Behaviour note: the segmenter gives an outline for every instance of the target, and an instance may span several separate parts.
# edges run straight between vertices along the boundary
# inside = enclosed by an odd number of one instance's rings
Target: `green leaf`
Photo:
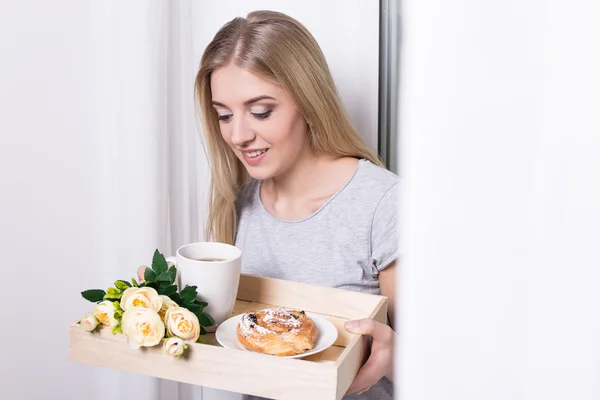
[[[135,287],[139,287],[139,284],[136,280],[136,279],[132,277],[131,281],[134,288]]]
[[[120,324],[115,326],[112,329],[112,334],[115,335],[117,333],[123,333],[121,328]]]
[[[164,272],[157,276],[155,280],[158,282],[165,282],[171,284],[171,277],[169,272],[167,271]]]
[[[168,270],[168,265],[165,258],[163,254],[162,254],[156,249],[153,256],[152,264],[152,268],[156,274],[156,275],[160,275]]]
[[[168,296],[172,300],[176,303],[181,306],[182,302],[179,293],[176,292]]]
[[[185,307],[186,308],[190,311],[198,316],[199,312],[201,312],[202,311],[200,306],[193,303],[189,304],[186,304]]]
[[[121,294],[122,292],[118,289],[110,287],[111,288],[108,288],[107,292],[110,294]]]
[[[156,282],[143,282],[145,283],[141,286],[148,287],[155,289],[158,293],[160,284]]]
[[[180,296],[181,300],[184,304],[193,302],[196,298],[197,294],[197,286],[187,286],[181,291]]]
[[[197,300],[193,303],[202,307],[206,307],[208,304],[207,302],[199,301]]]
[[[161,289],[160,294],[167,296],[169,296],[172,294],[177,292],[177,286],[173,285],[171,285]]]
[[[146,282],[151,283],[151,282],[155,282],[157,276],[153,269],[147,268],[144,273],[144,278]]]
[[[170,286],[171,286],[170,282],[160,281],[162,282],[157,282],[159,283],[159,287],[161,291]]]
[[[213,319],[211,315],[206,312],[202,312],[198,317],[199,317],[199,321],[202,326],[204,326],[209,327],[214,325],[215,324],[215,320]]]
[[[104,300],[118,300],[120,299],[122,295],[121,293],[117,294],[114,294],[108,293],[103,296]]]
[[[133,286],[129,282],[122,280],[116,280],[114,284],[115,287],[121,290],[125,290]]]
[[[171,266],[173,267],[169,268],[167,272],[170,274],[170,284],[174,284],[175,282],[177,270],[175,266]]]
[[[85,299],[91,302],[101,302],[106,294],[105,290],[99,289],[89,289],[91,290],[86,290],[82,292],[81,293],[84,299]]]
[[[201,335],[205,335],[207,332],[203,326],[200,326],[200,333]]]

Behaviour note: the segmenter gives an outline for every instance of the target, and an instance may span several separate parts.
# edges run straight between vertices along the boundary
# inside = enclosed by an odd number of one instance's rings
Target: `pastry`
[[[314,321],[302,311],[277,307],[275,308],[268,308],[243,314],[237,328],[237,337],[240,343],[247,349],[256,352],[278,356],[290,356],[304,353],[314,347],[317,335]]]

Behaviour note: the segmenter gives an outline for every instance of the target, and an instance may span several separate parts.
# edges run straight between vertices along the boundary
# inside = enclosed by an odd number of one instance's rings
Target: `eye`
[[[263,120],[269,117],[271,114],[273,110],[272,109],[270,110],[265,111],[267,112],[259,113],[255,113],[253,112],[252,114],[256,119]]]
[[[228,122],[231,120],[229,119],[233,116],[230,114],[226,114],[228,115],[219,115],[218,117],[219,121]]]

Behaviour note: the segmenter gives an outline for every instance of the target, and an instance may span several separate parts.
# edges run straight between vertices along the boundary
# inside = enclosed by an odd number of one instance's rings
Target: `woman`
[[[206,239],[237,245],[244,251],[244,273],[384,295],[389,298],[390,324],[394,323],[395,274],[398,249],[396,232],[397,176],[384,169],[379,159],[363,142],[345,115],[324,56],[314,38],[299,22],[281,13],[258,11],[249,14],[246,19],[236,18],[221,28],[205,51],[196,77],[195,90],[200,107],[211,170],[210,203]],[[348,323],[348,331],[373,336],[372,353],[349,389],[350,398],[381,400],[392,399],[392,366],[394,333],[389,326],[367,319]]]

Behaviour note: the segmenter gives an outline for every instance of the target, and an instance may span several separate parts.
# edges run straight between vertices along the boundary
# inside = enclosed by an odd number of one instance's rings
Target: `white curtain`
[[[139,264],[150,263],[155,248],[169,255],[181,244],[202,239],[208,171],[206,158],[195,122],[192,85],[198,60],[193,58],[190,19],[191,1],[86,2],[70,1],[2,4],[0,9],[2,61],[0,77],[3,89],[0,113],[2,167],[1,241],[7,275],[1,292],[2,398],[23,399],[59,398],[188,400],[209,399],[201,388],[68,362],[67,324],[91,308],[78,292],[91,287],[107,288],[116,279],[133,277]]]
[[[170,2],[92,2],[89,7],[90,15],[92,83],[89,88],[94,95],[90,102],[93,106],[92,127],[96,141],[94,154],[100,188],[97,195],[102,199],[95,223],[101,234],[102,252],[107,258],[104,265],[114,265],[100,269],[96,280],[122,275],[129,276],[138,262],[148,259],[155,247],[170,256],[179,245],[201,239],[202,210],[200,202],[205,188],[206,160],[194,126],[193,83],[194,76],[189,21],[189,1]],[[201,387],[185,396],[179,396],[179,385],[175,383],[112,371],[98,370],[100,387],[119,387],[118,398],[176,399],[184,400],[202,397]],[[103,379],[108,379],[114,383],[107,386]]]

